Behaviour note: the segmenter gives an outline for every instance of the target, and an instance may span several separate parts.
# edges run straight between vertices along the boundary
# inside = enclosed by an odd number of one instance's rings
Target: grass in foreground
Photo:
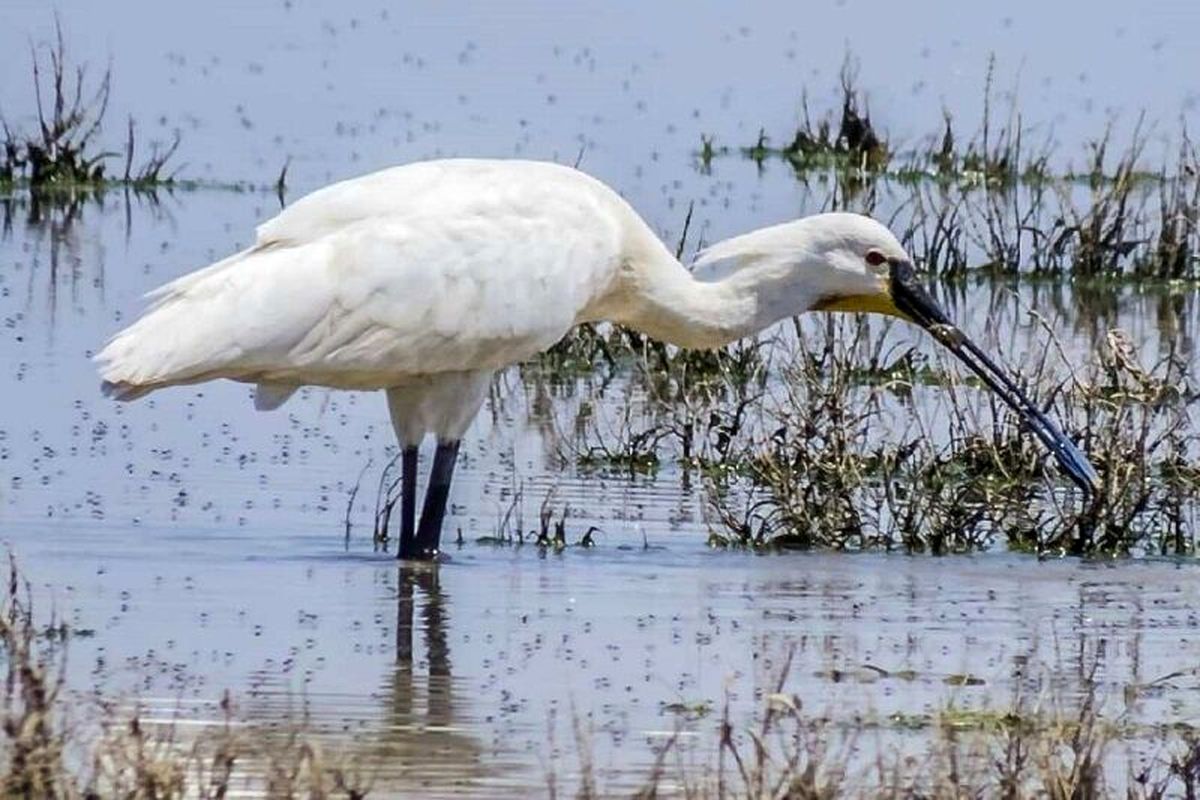
[[[800,699],[786,691],[791,659],[789,655],[754,720],[732,720],[728,702],[715,726],[715,759],[697,764],[683,753],[678,734],[657,749],[654,766],[636,797],[741,798],[792,800],[833,800],[837,798],[1048,798],[1055,800],[1082,798],[1150,799],[1197,796],[1200,791],[1200,737],[1191,727],[1169,727],[1163,732],[1144,732],[1136,744],[1130,737],[1138,735],[1120,715],[1106,714],[1092,675],[1085,676],[1080,697],[1070,701],[1016,699],[1010,707],[997,710],[968,710],[949,705],[934,715],[867,721],[852,729],[803,708]],[[587,737],[576,731],[581,757],[576,797],[610,796],[587,755]],[[900,734],[886,746],[878,736],[882,725]],[[549,775],[550,796],[557,796],[557,776]],[[923,735],[915,748],[903,732]]]
[[[29,590],[10,555],[8,583],[0,603],[0,654],[7,672],[0,701],[0,795],[7,798],[165,800],[188,797],[216,800],[237,792],[258,792],[270,797],[364,798],[369,784],[355,769],[333,759],[299,729],[263,735],[234,724],[234,711],[228,696],[222,702],[227,724],[213,732],[185,742],[171,726],[147,725],[136,715],[102,703],[93,710],[99,721],[82,718],[80,701],[65,686],[67,651],[72,632],[58,620],[35,621]]]

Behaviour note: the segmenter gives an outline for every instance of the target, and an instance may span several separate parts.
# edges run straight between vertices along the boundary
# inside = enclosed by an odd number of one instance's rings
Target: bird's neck
[[[645,253],[631,262],[620,291],[613,295],[600,316],[628,326],[652,338],[682,347],[698,349],[716,348],[756,332],[792,312],[784,312],[778,300],[770,296],[771,282],[752,270],[740,270],[721,280],[707,281],[697,279],[664,248]]]
[[[698,349],[716,348],[755,332],[756,300],[753,293],[745,292],[729,278],[720,281],[706,282],[695,279],[680,264],[677,271],[662,277],[646,288],[625,324],[653,338],[682,347]]]

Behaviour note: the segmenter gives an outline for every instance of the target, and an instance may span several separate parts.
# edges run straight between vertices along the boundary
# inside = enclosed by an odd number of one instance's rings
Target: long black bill
[[[1018,386],[953,323],[920,283],[911,265],[905,262],[895,262],[891,270],[891,286],[893,301],[899,311],[928,331],[971,369],[979,378],[1020,416],[1024,422],[1051,452],[1071,479],[1089,496],[1101,485],[1099,476],[1085,455],[1030,399]]]

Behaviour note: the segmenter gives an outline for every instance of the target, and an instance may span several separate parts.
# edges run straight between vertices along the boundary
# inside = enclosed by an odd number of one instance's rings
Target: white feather
[[[256,246],[152,292],[154,303],[144,317],[116,336],[97,356],[103,379],[111,384],[139,389],[220,377],[254,381],[312,383],[365,389],[392,386],[412,375],[497,367],[526,358],[556,341],[575,324],[577,314],[605,290],[620,257],[628,208],[609,190],[578,172],[554,165],[525,164],[517,177],[516,163],[455,161],[397,168],[319,190],[260,227]]]
[[[575,170],[554,164],[521,161],[445,160],[398,167],[329,186],[306,197],[259,227],[256,245],[157,289],[145,315],[113,338],[96,357],[106,393],[127,400],[166,386],[223,378],[257,383],[256,406],[276,408],[299,386],[311,384],[358,389],[412,388],[397,394],[392,413],[419,421],[401,437],[415,437],[417,428],[457,436],[483,400],[479,382],[503,366],[532,357],[585,320],[611,319],[685,346],[713,346],[761,328],[777,318],[803,311],[830,272],[798,267],[830,255],[823,249],[830,235],[850,249],[891,234],[863,217],[829,214],[824,226],[805,221],[771,228],[715,245],[699,256],[698,264],[728,258],[755,265],[722,282],[695,281],[621,197],[603,184]],[[461,406],[431,415],[427,396],[452,405],[446,387],[458,386]],[[858,251],[851,270],[834,282],[865,281]]]

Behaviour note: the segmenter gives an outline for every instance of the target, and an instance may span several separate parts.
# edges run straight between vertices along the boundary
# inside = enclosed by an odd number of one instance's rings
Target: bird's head
[[[869,217],[849,213],[826,213],[767,228],[717,244],[702,253],[697,263],[735,260],[771,287],[766,303],[778,306],[765,312],[778,318],[806,311],[875,313],[898,317],[922,327],[957,357],[1022,418],[1025,424],[1050,450],[1073,481],[1089,494],[1100,485],[1099,477],[1084,454],[980,347],[958,328],[922,283],[910,256],[888,228]]]

